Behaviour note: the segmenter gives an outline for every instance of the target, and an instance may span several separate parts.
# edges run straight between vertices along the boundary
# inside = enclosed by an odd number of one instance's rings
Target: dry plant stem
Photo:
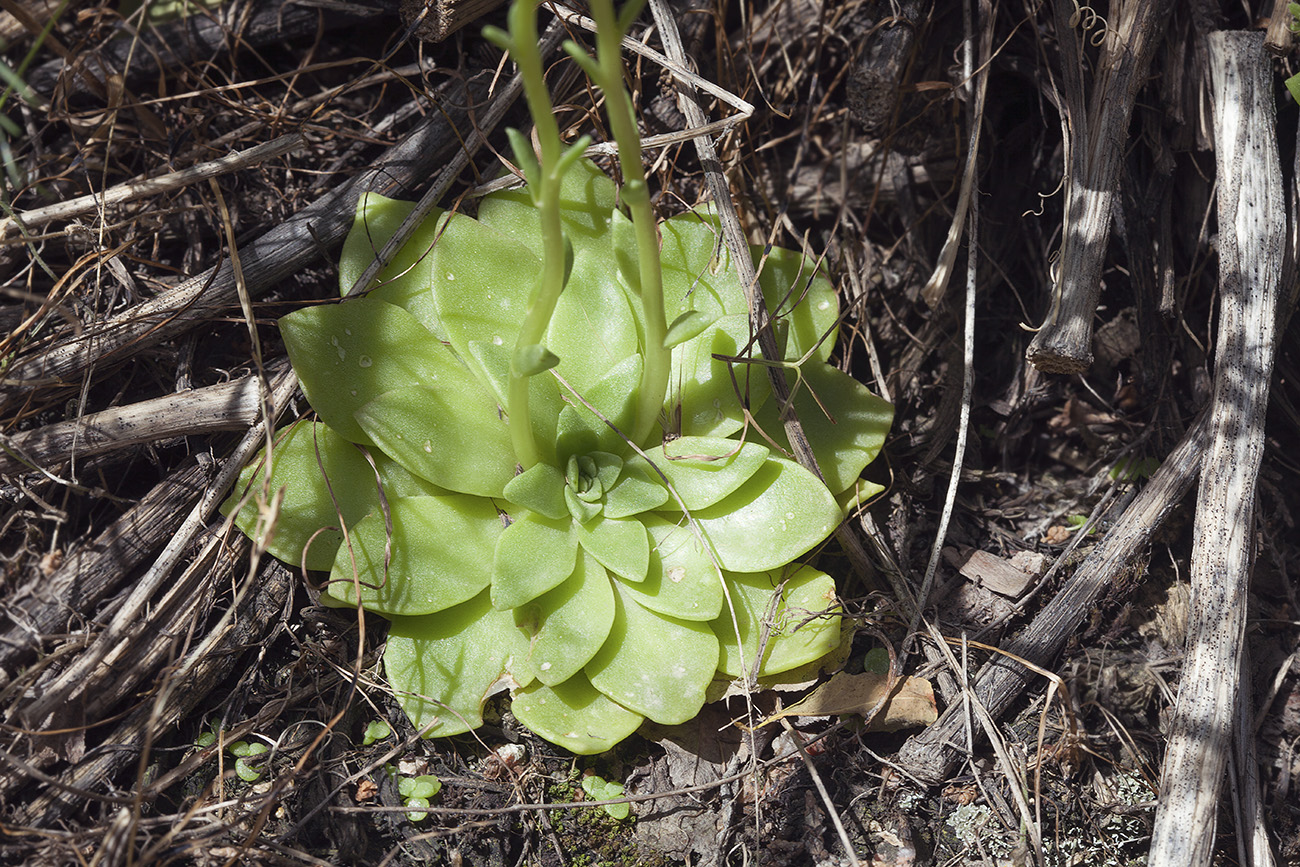
[[[259,386],[257,377],[251,376],[234,381],[176,393],[98,412],[78,419],[52,424],[38,429],[0,438],[0,475],[21,472],[53,462],[61,463],[74,456],[78,458],[178,436],[199,435],[220,431],[246,429],[259,418]],[[268,376],[282,372],[288,365],[283,360],[268,365]]]
[[[254,147],[177,171],[123,183],[101,193],[93,193],[0,219],[0,242],[7,244],[24,243],[28,238],[10,238],[23,233],[30,233],[53,222],[89,214],[105,208],[180,189],[194,183],[253,166],[294,149],[302,142],[301,133],[291,133]]]
[[[1006,652],[1048,669],[1067,641],[1112,582],[1130,568],[1149,543],[1152,535],[1187,493],[1200,467],[1200,460],[1208,438],[1209,414],[1202,413],[1128,508],[1063,587],[1024,630],[1003,648]],[[933,725],[904,743],[898,762],[913,775],[929,783],[941,783],[956,764],[965,748],[965,727],[961,705],[950,705]],[[1036,675],[1006,657],[999,656],[984,665],[974,679],[975,696],[995,719],[1004,712]]]
[[[54,574],[21,587],[5,603],[6,624],[0,629],[0,687],[8,684],[13,673],[32,660],[50,635],[65,632],[69,624],[92,617],[101,602],[118,587],[127,574],[176,530],[184,515],[183,509],[200,494],[206,483],[206,471],[193,460],[180,467],[91,542],[71,552]]]
[[[203,641],[180,660],[172,677],[183,677],[179,688],[167,690],[161,702],[145,702],[104,738],[104,742],[121,747],[89,755],[63,775],[62,783],[85,789],[101,789],[138,759],[142,744],[171,730],[228,677],[245,653],[263,643],[274,628],[292,591],[293,579],[290,571],[277,567],[268,570],[266,577],[258,580],[254,591],[247,595],[228,622],[223,618],[209,630]],[[26,823],[48,828],[81,805],[83,800],[50,788],[24,806],[22,819]],[[236,563],[241,557],[236,553],[233,559]]]
[[[960,235],[962,226],[968,219],[967,246],[967,281],[964,306],[962,391],[955,447],[948,488],[927,567],[917,599],[918,605],[911,618],[908,634],[914,634],[920,624],[934,581],[955,503],[965,456],[969,427],[974,375],[975,315],[978,270],[979,228],[979,201],[969,197],[978,158],[979,131],[982,124],[982,111],[988,76],[986,61],[991,51],[993,22],[989,3],[980,2],[984,28],[981,39],[981,66],[973,104],[968,102],[967,120],[971,127],[962,202],[945,246],[955,246],[954,237]],[[974,36],[969,4],[963,3],[965,29],[963,75],[970,83],[974,67]],[[946,270],[942,261],[938,270]]]
[[[970,126],[966,160],[955,213],[934,271],[921,293],[929,308],[936,308],[942,300],[952,274],[966,216],[975,204],[972,197],[978,162],[979,146],[989,74],[988,64],[992,54],[993,30],[995,23],[989,3],[981,2],[981,17],[984,23],[980,46],[980,67],[974,81],[973,105],[970,109]],[[967,81],[971,81],[974,64],[967,59],[963,67],[963,74]],[[970,255],[974,256],[975,244],[973,230],[970,239]]]
[[[1286,210],[1275,130],[1274,81],[1261,32],[1218,32],[1208,37],[1213,87],[1219,227],[1220,316],[1212,406],[1212,442],[1202,461],[1191,566],[1192,597],[1187,650],[1165,760],[1148,864],[1157,867],[1209,865],[1213,851],[1215,820],[1239,694],[1248,583],[1252,563],[1255,487],[1263,449],[1265,419],[1275,346],[1276,312],[1286,235]]]
[[[776,363],[767,367],[773,392],[772,397],[779,407],[787,404],[790,394],[775,337],[749,249],[712,139],[706,135],[695,135],[694,142],[719,216],[724,239],[750,306],[751,333],[756,334],[763,358]],[[705,127],[706,117],[696,101],[692,83],[675,71],[687,62],[675,19],[663,0],[650,0],[649,5],[668,57],[673,63],[666,67],[673,72],[678,90],[678,105],[691,128]],[[823,477],[798,417],[792,410],[782,421],[788,439],[799,463],[819,477]],[[875,574],[861,541],[844,522],[836,528],[836,538],[847,553],[858,575],[866,581]]]
[[[35,725],[64,704],[83,701],[88,686],[92,684],[92,672],[111,655],[116,653],[117,645],[143,617],[143,613],[154,595],[180,562],[190,541],[206,524],[244,466],[264,443],[269,432],[259,423],[250,428],[211,484],[150,568],[134,585],[131,592],[107,626],[64,672],[24,711],[28,719]],[[273,421],[284,408],[297,386],[297,380],[290,370],[273,378],[267,401],[270,417]]]
[[[1027,350],[1027,358],[1037,369],[1050,373],[1082,373],[1092,363],[1092,330],[1114,209],[1118,200],[1117,179],[1127,146],[1129,122],[1138,88],[1143,82],[1156,44],[1169,18],[1170,0],[1130,0],[1111,4],[1109,21],[1115,32],[1106,32],[1086,117],[1083,110],[1081,41],[1090,37],[1070,22],[1080,9],[1075,0],[1054,0],[1055,22],[1065,81],[1063,125],[1067,156],[1066,213],[1051,309]]]
[[[1238,855],[1240,863],[1258,867],[1273,867],[1276,863],[1268,837],[1257,747],[1256,715],[1252,703],[1254,692],[1249,647],[1243,643],[1241,662],[1240,700],[1234,713],[1233,752],[1230,757],[1229,774],[1234,803],[1238,805]]]
[[[1293,43],[1293,34],[1290,28],[1295,19],[1289,12],[1288,7],[1292,0],[1274,0],[1265,39],[1265,48],[1273,55],[1280,58],[1289,54]]]
[[[465,104],[481,101],[486,89],[485,77],[449,89],[440,111],[432,112],[428,119],[369,168],[288,220],[240,247],[244,274],[250,294],[256,296],[328,252],[350,230],[358,197],[366,190],[394,196],[427,178],[431,170],[441,164],[447,149],[460,143],[455,127],[466,120]],[[116,357],[175,337],[237,302],[234,272],[228,261],[188,280],[168,292],[85,329],[84,333],[57,343],[48,349],[17,358],[0,383],[0,411],[27,398],[33,387],[67,382],[92,365],[110,370]]]

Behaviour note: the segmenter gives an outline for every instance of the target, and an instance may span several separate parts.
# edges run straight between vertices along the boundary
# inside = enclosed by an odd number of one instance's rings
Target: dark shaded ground
[[[861,860],[880,864],[1022,862],[1025,847],[1007,776],[985,744],[942,787],[919,787],[893,761],[908,733],[861,733],[855,717],[744,742],[723,705],[675,731],[648,727],[607,756],[576,760],[520,729],[501,708],[475,737],[419,742],[378,678],[384,621],[370,619],[362,639],[354,617],[317,607],[305,581],[268,561],[250,576],[245,545],[208,523],[150,597],[77,700],[32,712],[105,632],[239,438],[240,431],[181,431],[92,457],[53,455],[0,478],[3,732],[0,859],[12,863],[174,863],[841,864],[846,856],[808,766],[816,771]],[[394,9],[230,6],[213,19],[220,41],[202,46],[194,24],[176,24],[97,71],[124,25],[118,11],[75,3],[22,71],[36,95],[6,100],[4,209],[22,212],[302,131],[303,143],[282,157],[200,184],[63,220],[0,247],[3,436],[237,376],[252,369],[250,340],[237,303],[206,310],[162,341],[142,333],[70,376],[32,378],[41,360],[228,256],[221,201],[241,247],[317,200],[454,101],[438,91],[495,67],[497,56],[470,28],[441,45],[411,42]],[[1075,529],[1104,501],[1119,510],[1144,474],[1111,471],[1163,459],[1209,394],[1215,306],[1214,163],[1195,40],[1210,13],[1175,9],[1134,116],[1121,185],[1124,201],[1104,273],[1093,368],[1085,376],[1043,376],[1024,365],[1029,326],[1042,320],[1061,221],[1061,131],[1051,92],[1058,61],[1049,16],[1004,3],[991,18],[993,58],[978,177],[980,225],[972,431],[946,545],[1000,556],[1032,551],[1064,566],[1019,603],[940,564],[930,611],[946,634],[996,646],[1048,600],[1119,512],[1099,510],[1093,534],[1071,549]],[[685,0],[680,19],[699,72],[755,104],[755,117],[719,141],[728,178],[752,238],[823,254],[847,309],[841,365],[898,405],[887,455],[867,472],[890,488],[869,510],[878,543],[914,590],[925,573],[951,468],[961,395],[964,246],[948,293],[934,310],[920,297],[951,223],[967,142],[958,10],[919,13],[894,104],[863,93],[860,61],[879,56],[886,4],[790,2],[727,8]],[[1043,679],[1001,725],[1007,747],[1033,793],[1050,863],[1126,864],[1144,860],[1167,715],[1178,681],[1188,601],[1190,502],[1161,529],[1142,568],[1120,576],[1054,668],[1069,691],[1068,716]],[[1300,729],[1294,527],[1297,435],[1295,329],[1280,342],[1261,491],[1249,632],[1263,779],[1277,854],[1300,864],[1300,815],[1292,791]],[[830,551],[847,609],[862,622],[848,666],[885,640],[912,653],[907,672],[941,682],[886,581],[864,587]],[[323,243],[254,300],[265,359],[281,356],[273,320],[307,302],[336,294],[335,250]],[[684,146],[654,165],[661,213],[674,214],[703,194],[694,151]],[[584,771],[626,783],[636,821],[618,822],[600,810],[537,806],[580,801]],[[426,821],[409,823],[385,764],[438,776],[444,785]],[[647,133],[682,128],[658,69],[632,67]],[[240,780],[231,753],[195,745],[211,730],[273,746],[260,780]],[[182,474],[183,489],[111,546],[96,541],[140,500]],[[563,74],[567,60],[552,70],[564,123],[585,132],[591,95]],[[1232,810],[1224,807],[1218,844],[1223,864],[1237,859]],[[1278,89],[1285,166],[1298,109]],[[35,40],[18,26],[4,58],[16,69]],[[385,718],[396,736],[363,746],[364,728]],[[1217,25],[1245,27],[1239,7],[1225,4]],[[824,732],[804,763],[794,745]],[[474,160],[482,177],[497,173],[486,151]],[[971,670],[989,654],[971,646]],[[33,610],[56,615],[33,628]]]

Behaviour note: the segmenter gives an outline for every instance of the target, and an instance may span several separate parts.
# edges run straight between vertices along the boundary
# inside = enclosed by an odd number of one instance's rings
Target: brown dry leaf
[[[887,675],[870,672],[851,674],[840,672],[801,701],[769,717],[764,724],[789,716],[824,716],[868,713],[885,697],[890,681]],[[934,722],[938,717],[932,685],[925,678],[909,677],[900,678],[887,703],[872,720],[869,730],[890,732],[913,727],[924,727]]]

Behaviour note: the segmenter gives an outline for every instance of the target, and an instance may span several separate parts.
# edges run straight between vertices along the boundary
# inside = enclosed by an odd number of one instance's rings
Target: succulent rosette
[[[286,492],[267,551],[288,562],[331,573],[324,598],[337,605],[361,605],[392,620],[383,661],[388,677],[407,715],[430,736],[456,735],[479,726],[487,697],[508,687],[515,717],[539,735],[580,754],[604,751],[649,720],[674,725],[695,717],[714,678],[774,674],[817,660],[838,646],[841,632],[833,579],[798,559],[828,538],[850,505],[879,489],[859,477],[881,447],[892,417],[891,406],[830,364],[839,310],[834,290],[804,255],[780,249],[767,251],[760,276],[798,411],[826,481],[788,459],[766,368],[753,362],[747,302],[712,217],[692,212],[659,224],[671,368],[659,425],[639,440],[632,437],[648,340],[637,279],[638,250],[613,182],[589,161],[579,161],[562,178],[560,216],[571,255],[566,282],[544,336],[547,355],[527,377],[528,422],[540,459],[526,467],[517,454],[508,418],[510,382],[530,360],[515,347],[543,261],[536,209],[527,189],[495,193],[479,202],[477,217],[442,212],[429,217],[366,297],[298,310],[279,321],[290,359],[318,419],[283,430],[274,450],[269,488]],[[350,287],[414,206],[372,195],[363,198],[340,261],[341,286]],[[226,508],[232,511],[242,490],[265,481],[265,460],[250,465]],[[258,510],[249,504],[234,519],[249,534],[257,533]]]

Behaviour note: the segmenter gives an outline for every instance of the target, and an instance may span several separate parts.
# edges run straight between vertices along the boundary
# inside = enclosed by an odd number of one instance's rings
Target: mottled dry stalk
[[[1129,144],[1128,129],[1137,90],[1144,81],[1155,46],[1169,18],[1170,0],[1129,0],[1110,3],[1109,23],[1098,20],[1091,31],[1075,0],[1056,0],[1054,7],[1066,91],[1062,105],[1067,161],[1065,221],[1051,309],[1027,350],[1027,359],[1038,369],[1051,373],[1082,373],[1092,362],[1092,332],[1114,209],[1118,201],[1118,173]],[[1097,70],[1089,108],[1084,114],[1081,43],[1100,27],[1108,27]]]
[[[202,388],[188,390],[119,407],[115,407],[77,419],[56,423],[0,439],[0,474],[14,473],[102,453],[177,436],[201,435],[226,430],[245,430],[259,418],[259,386],[257,376],[248,377]],[[286,364],[275,364],[275,373],[285,368]]]
[[[1163,771],[1149,862],[1154,867],[1209,865],[1213,849],[1217,809],[1239,695],[1248,583],[1251,566],[1256,477],[1262,456],[1265,418],[1275,345],[1275,320],[1286,233],[1286,214],[1275,128],[1275,87],[1262,32],[1219,32],[1208,37],[1213,85],[1217,172],[1221,308],[1212,409],[1212,444],[1203,457],[1191,569],[1192,597],[1187,650]]]

